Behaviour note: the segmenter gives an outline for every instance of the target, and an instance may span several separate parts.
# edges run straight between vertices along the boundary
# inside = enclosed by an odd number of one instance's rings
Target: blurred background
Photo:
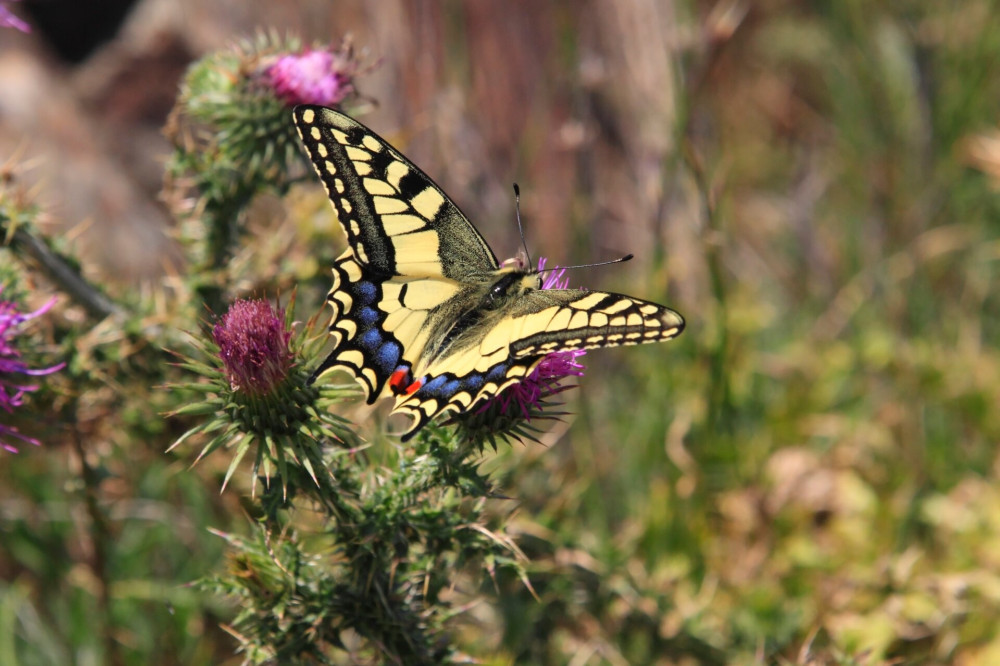
[[[572,285],[616,290],[670,305],[688,318],[686,333],[671,344],[590,353],[580,388],[566,394],[569,416],[536,444],[516,445],[485,457],[513,501],[495,501],[526,554],[537,599],[516,580],[484,585],[480,602],[456,623],[457,640],[487,664],[1000,663],[1000,381],[998,267],[1000,256],[1000,8],[991,0],[950,2],[615,0],[552,1],[304,0],[276,3],[176,0],[3,2],[32,26],[31,34],[0,29],[0,160],[43,206],[45,228],[81,254],[88,277],[131,287],[170,310],[171,281],[184,263],[173,237],[176,223],[161,194],[168,143],[161,133],[189,63],[263,29],[337,45],[347,33],[370,70],[355,82],[371,108],[361,119],[422,167],[463,208],[502,259],[519,250],[511,184],[518,182],[529,249],[563,266],[636,254],[629,264],[571,272]],[[218,471],[163,452],[169,429],[156,414],[118,414],[125,423],[148,422],[148,447],[108,426],[106,401],[93,420],[0,462],[0,664],[139,664],[240,663],[221,625],[234,611],[184,584],[221,566],[223,546],[206,528],[247,530],[236,491],[218,496]],[[235,259],[256,267],[270,294],[320,277],[344,244],[320,187],[307,179],[286,198],[254,202],[255,241]],[[81,486],[79,456],[68,441],[82,429],[101,476],[97,486]],[[350,413],[366,435],[381,442],[383,408]],[[109,523],[95,526],[87,503],[100,503]],[[304,295],[318,311],[322,288]]]

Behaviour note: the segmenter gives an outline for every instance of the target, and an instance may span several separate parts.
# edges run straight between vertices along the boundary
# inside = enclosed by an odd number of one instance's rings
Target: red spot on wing
[[[411,395],[422,387],[424,383],[424,379],[420,379],[412,383],[406,387],[405,392],[406,395]]]
[[[393,392],[397,394],[404,392],[406,386],[409,379],[409,368],[401,367],[395,370],[390,376],[388,382]]]

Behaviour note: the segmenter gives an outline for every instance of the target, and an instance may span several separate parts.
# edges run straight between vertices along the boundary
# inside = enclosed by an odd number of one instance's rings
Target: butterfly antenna
[[[531,259],[531,256],[527,246],[523,229],[519,208],[520,192],[518,184],[514,182],[513,187],[515,195],[515,203],[516,217],[523,248],[527,258],[527,268],[531,269],[534,265]]]
[[[634,258],[634,254],[630,253],[621,257],[611,260],[580,265],[566,266],[560,266],[542,269],[537,273],[542,273],[557,270],[570,270],[575,269],[595,267],[608,265],[626,262]]]

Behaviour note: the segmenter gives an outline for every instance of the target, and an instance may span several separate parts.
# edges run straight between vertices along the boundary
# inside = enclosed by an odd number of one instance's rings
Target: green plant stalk
[[[709,427],[716,431],[732,432],[734,410],[729,376],[727,372],[729,349],[727,290],[721,255],[721,240],[723,234],[709,178],[699,157],[694,154],[694,147],[688,143],[685,149],[686,160],[693,175],[705,214],[707,231],[705,242],[705,253],[712,293],[716,304],[717,342],[710,355],[709,412]]]
[[[105,662],[116,666],[124,662],[113,633],[110,629],[115,624],[111,612],[107,562],[108,562],[107,546],[112,540],[107,519],[100,506],[100,480],[96,470],[88,462],[86,449],[81,433],[75,425],[72,429],[72,442],[80,462],[86,508],[91,522],[91,535],[93,543],[92,572],[98,582],[96,592],[103,628],[100,632],[105,652],[104,656]]]

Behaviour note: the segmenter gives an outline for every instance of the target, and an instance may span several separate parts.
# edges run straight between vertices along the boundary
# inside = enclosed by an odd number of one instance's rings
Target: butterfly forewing
[[[429,177],[375,133],[347,116],[323,107],[299,106],[294,111],[294,120],[301,138],[335,208],[357,261],[369,269],[391,275],[429,277],[440,276],[462,281],[470,274],[481,274],[496,270],[497,260],[483,238],[458,208]]]
[[[516,332],[510,344],[511,354],[517,358],[553,352],[637,344],[669,340],[680,334],[684,327],[684,320],[678,313],[661,305],[619,294],[581,290],[547,290],[528,293],[514,305],[510,314],[513,328]]]

